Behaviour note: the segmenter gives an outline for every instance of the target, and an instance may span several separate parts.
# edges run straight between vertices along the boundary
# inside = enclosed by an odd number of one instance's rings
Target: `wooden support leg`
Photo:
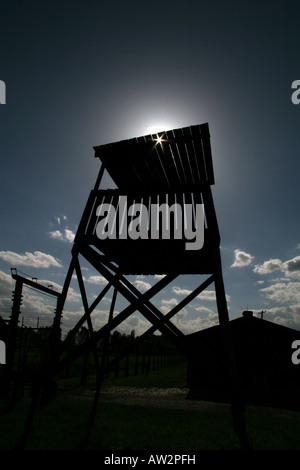
[[[242,450],[248,450],[250,447],[248,440],[247,429],[244,414],[244,403],[239,384],[238,372],[237,372],[235,356],[231,334],[226,298],[222,273],[221,266],[221,261],[219,258],[219,266],[215,275],[215,286],[217,305],[224,353],[226,360],[226,364],[227,368],[226,373],[227,381],[229,385],[229,392],[231,396],[231,404],[234,429],[238,436]]]

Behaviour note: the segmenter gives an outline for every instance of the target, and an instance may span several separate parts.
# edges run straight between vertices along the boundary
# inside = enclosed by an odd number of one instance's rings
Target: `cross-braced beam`
[[[167,275],[161,279],[145,293],[141,293],[122,276],[116,273],[111,273],[103,263],[100,255],[90,248],[80,249],[80,254],[84,256],[109,282],[105,289],[105,293],[112,286],[131,303],[97,331],[92,331],[92,333],[85,343],[80,345],[59,363],[59,371],[64,368],[87,350],[91,348],[136,311],[140,311],[151,324],[155,325],[155,329],[166,335],[181,350],[184,346],[182,339],[184,335],[176,326],[169,321],[170,316],[164,316],[154,305],[150,303],[150,299],[156,295],[179,275],[177,274]],[[78,331],[80,326],[91,315],[93,310],[99,302],[95,302],[89,307],[85,303],[85,314],[81,319],[79,324],[77,324],[74,331]],[[73,255],[74,259],[78,259],[79,252],[73,249]],[[61,344],[61,353],[65,348],[67,341]],[[99,295],[103,298],[104,292]],[[75,265],[78,261],[74,261]]]

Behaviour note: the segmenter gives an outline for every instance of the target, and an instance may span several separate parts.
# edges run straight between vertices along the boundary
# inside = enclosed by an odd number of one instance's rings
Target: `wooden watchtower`
[[[215,184],[210,141],[209,127],[206,123],[94,147],[95,153],[101,164],[95,185],[91,191],[77,231],[72,250],[72,257],[61,295],[58,299],[46,376],[43,380],[47,382],[74,360],[89,350],[94,350],[98,381],[92,416],[95,412],[103,372],[96,353],[96,345],[101,340],[107,341],[109,334],[137,310],[153,325],[135,341],[141,341],[157,330],[167,337],[188,356],[189,348],[185,335],[170,319],[209,286],[214,285],[217,308],[228,372],[225,386],[230,394],[234,423],[243,448],[247,447],[247,435],[244,422],[242,402],[240,398],[231,339],[227,306],[223,280],[220,252],[220,237],[211,188]],[[167,314],[163,314],[150,300],[183,273],[197,276],[202,279],[198,286]],[[59,342],[59,333],[66,298],[74,273],[76,276],[85,312],[63,342]],[[107,280],[107,284],[91,302],[88,298],[81,263],[82,258]],[[97,331],[93,325],[93,313],[111,287],[113,291],[108,322]],[[129,279],[131,275],[158,275],[164,275],[145,292],[141,293]],[[89,333],[87,340],[69,353],[67,344],[87,321]],[[115,185],[115,189],[100,189],[105,171],[109,174]],[[116,299],[119,294],[129,302],[121,312],[114,312]]]
[[[169,320],[209,286],[214,285],[219,321],[222,331],[224,354],[227,359],[228,370],[226,387],[231,398],[234,423],[243,448],[248,446],[244,422],[242,402],[240,398],[229,326],[228,312],[223,281],[220,251],[220,237],[211,188],[215,184],[210,141],[209,127],[206,123],[94,147],[95,155],[102,164],[94,187],[91,191],[74,241],[71,262],[62,293],[59,299],[54,324],[54,330],[60,326],[65,301],[72,275],[76,273],[85,313],[58,350],[58,370],[63,368],[86,351],[95,347],[99,340],[107,338],[109,333],[135,312],[139,311],[153,325],[137,340],[142,341],[146,336],[158,330],[188,355],[189,349],[185,335]],[[182,274],[208,276],[198,286],[167,314],[163,313],[150,302],[153,297]],[[107,284],[93,301],[89,303],[80,263],[81,256],[107,280]],[[92,313],[111,287],[113,291],[108,322],[97,331],[93,329]],[[67,343],[86,321],[88,325],[90,334],[86,342],[62,360],[59,359],[60,353],[66,350]],[[145,293],[140,293],[126,275],[150,275],[163,274],[162,278]],[[114,309],[116,298],[120,293],[130,304],[116,315]],[[105,170],[116,185],[115,189],[100,189]]]
[[[83,302],[85,313],[73,330],[74,334],[85,321],[89,322],[91,335],[90,344],[97,342],[116,327],[135,311],[141,312],[155,329],[166,335],[182,349],[186,349],[185,335],[169,320],[212,283],[215,287],[217,306],[220,323],[225,325],[229,322],[223,282],[220,253],[220,238],[211,189],[214,178],[208,123],[163,132],[95,147],[95,156],[102,163],[94,188],[90,193],[73,245],[72,260],[64,288],[65,294],[72,275],[75,269]],[[149,300],[177,277],[184,274],[203,275],[209,276],[192,293],[166,315],[162,314]],[[130,305],[115,317],[112,304],[109,323],[96,332],[92,327],[92,313],[111,286],[115,289],[115,296],[119,293],[129,301]],[[109,282],[93,303],[88,304],[79,258],[82,257]],[[163,278],[142,295],[128,279],[126,275],[150,275],[163,274]],[[105,169],[116,185],[116,189],[99,189]],[[61,306],[57,309],[56,322],[61,322],[64,299],[63,294]]]

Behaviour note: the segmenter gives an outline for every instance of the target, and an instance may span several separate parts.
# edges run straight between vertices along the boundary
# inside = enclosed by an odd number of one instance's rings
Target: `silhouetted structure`
[[[220,238],[211,189],[214,182],[214,177],[208,124],[202,124],[94,147],[95,155],[101,162],[100,170],[94,187],[90,193],[73,245],[71,261],[62,292],[58,300],[57,309],[53,325],[53,338],[57,338],[63,314],[64,305],[72,276],[76,275],[84,309],[84,314],[63,343],[52,344],[53,348],[46,369],[48,374],[43,378],[50,383],[57,373],[88,350],[94,351],[97,374],[97,387],[89,424],[90,429],[95,412],[106,360],[99,361],[95,345],[102,339],[108,345],[108,334],[137,310],[153,325],[132,344],[142,341],[157,330],[167,337],[185,354],[189,354],[184,334],[169,320],[210,285],[214,285],[222,338],[223,352],[226,359],[226,373],[224,377],[232,405],[234,422],[243,447],[248,446],[230,336],[228,313],[223,281],[220,252]],[[166,315],[160,312],[150,300],[183,273],[208,276],[192,292]],[[107,284],[93,301],[89,303],[82,270],[82,260],[88,263],[107,280]],[[111,288],[112,298],[108,323],[101,328],[94,330],[92,313]],[[126,275],[164,274],[162,278],[145,293],[140,293]],[[85,322],[90,333],[87,339],[68,355],[67,345]],[[105,170],[116,185],[116,189],[101,190],[100,187]],[[130,304],[117,314],[114,309],[117,295],[122,295]],[[166,213],[153,212],[163,204],[165,209],[175,205],[169,218]],[[193,235],[198,243],[198,249],[187,249],[187,243],[193,243]],[[203,228],[201,217],[201,205],[205,206]],[[202,246],[201,233],[202,227],[204,237]]]
[[[13,305],[12,306],[10,319],[7,326],[5,334],[6,336],[5,340],[7,352],[6,366],[2,373],[0,386],[1,394],[8,398],[13,402],[16,398],[24,383],[27,380],[24,362],[20,361],[21,356],[26,357],[26,344],[21,347],[22,339],[22,335],[19,328],[19,318],[23,295],[23,286],[25,285],[59,299],[61,294],[53,289],[45,286],[32,279],[27,278],[18,274],[16,269],[12,267],[11,272],[12,277],[15,281],[15,288],[12,294]],[[55,340],[51,349],[57,348],[57,344],[60,339],[60,329],[56,329],[54,333],[59,335]],[[25,343],[30,339],[28,334]],[[33,380],[31,375],[30,380]],[[49,333],[48,336],[52,337]]]
[[[185,348],[184,335],[169,320],[188,303],[211,284],[215,284],[220,322],[226,324],[228,320],[227,307],[223,283],[219,245],[220,238],[211,190],[214,181],[208,124],[204,124],[95,147],[95,155],[102,163],[95,186],[90,195],[74,241],[71,264],[64,288],[66,295],[73,272],[76,273],[85,310],[85,314],[73,330],[74,335],[86,320],[89,324],[90,334],[89,345],[94,344],[115,328],[135,311],[139,311],[153,324],[154,330],[159,330],[170,338],[179,348]],[[187,250],[184,235],[178,237],[174,236],[177,213],[168,221],[170,238],[162,238],[163,226],[155,238],[152,232],[152,220],[146,230],[140,223],[139,231],[145,235],[135,238],[129,235],[130,224],[136,222],[137,215],[130,216],[126,213],[130,206],[146,207],[147,215],[151,213],[151,205],[164,203],[170,206],[176,204],[183,212],[188,203],[193,209],[191,213],[193,230],[196,224],[195,213],[196,205],[203,204],[205,212],[204,245],[200,250]],[[181,274],[210,275],[192,294],[165,316],[149,302],[151,298],[169,284]],[[93,303],[88,304],[80,262],[81,257],[90,263],[109,282]],[[109,323],[95,333],[92,327],[92,312],[111,287],[115,290]],[[129,282],[125,275],[165,274],[165,277],[143,295]],[[103,239],[99,239],[99,213],[103,207],[112,208],[113,217],[107,216],[106,234]],[[125,297],[131,304],[124,311],[115,316],[113,311],[115,298],[118,293]],[[100,185],[105,169],[118,187],[113,190],[101,190]],[[61,321],[64,299],[62,294],[61,309],[57,310],[56,319],[58,325]],[[120,225],[126,216],[128,232],[122,235]],[[76,354],[82,354],[83,346]],[[119,225],[115,234],[114,225]],[[121,203],[126,197],[126,205]]]
[[[300,409],[300,381],[299,366],[294,364],[291,359],[293,351],[292,346],[293,342],[300,339],[300,332],[296,330],[255,317],[251,311],[244,311],[242,317],[230,321],[230,327],[237,360],[237,367],[240,384],[245,402],[252,404]],[[188,335],[186,339],[193,353],[189,358],[188,369],[188,378],[189,398],[194,399],[225,402],[229,400],[228,391],[224,386],[224,361],[221,343],[221,333],[219,325]]]

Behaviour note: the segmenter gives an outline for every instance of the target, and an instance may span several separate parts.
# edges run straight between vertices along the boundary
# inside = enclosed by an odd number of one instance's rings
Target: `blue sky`
[[[247,308],[255,312],[266,311],[264,318],[300,330],[300,268],[299,175],[300,107],[292,102],[292,83],[299,78],[299,1],[217,1],[187,0],[183,2],[103,1],[22,1],[0,2],[0,79],[6,83],[6,104],[0,106],[0,218],[0,315],[6,318],[10,313],[13,283],[10,273],[11,267],[61,289],[70,262],[72,242],[90,190],[94,184],[100,163],[94,158],[93,146],[146,134],[155,126],[174,128],[209,122],[216,183],[213,192],[221,235],[221,251],[230,318],[238,317]],[[176,322],[186,333],[213,325],[217,320],[213,294],[209,291],[176,316]],[[25,324],[34,324],[38,316],[42,325],[52,324],[54,299],[25,288],[22,309]],[[182,277],[154,301],[165,313],[199,282],[191,277]],[[82,307],[74,279],[64,314],[64,329],[70,328],[82,313]],[[91,300],[102,287],[103,280],[86,265],[83,271]],[[147,323],[139,316],[133,315],[122,326],[123,330],[141,332]],[[106,321],[109,304],[109,295],[93,316],[96,329]],[[131,279],[142,290],[155,282],[154,278]],[[121,298],[117,310],[123,306]]]

